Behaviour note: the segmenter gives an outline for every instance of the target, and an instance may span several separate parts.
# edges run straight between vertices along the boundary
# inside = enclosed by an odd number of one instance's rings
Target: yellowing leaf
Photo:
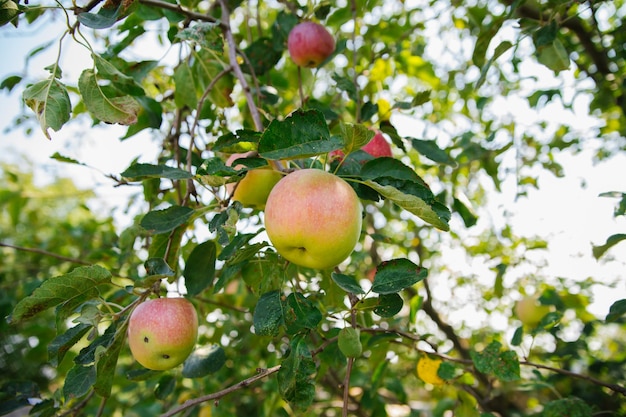
[[[141,108],[140,104],[132,96],[107,97],[102,89],[98,84],[96,74],[92,69],[84,70],[79,79],[78,87],[87,108],[94,117],[104,122],[111,123],[116,123],[124,125],[129,125],[134,124],[137,120],[137,116]]]
[[[379,81],[384,81],[388,76],[392,75],[392,69],[389,60],[379,58],[375,61],[373,66],[370,72],[370,81],[376,82]]]
[[[422,355],[418,361],[416,369],[418,377],[423,381],[430,384],[435,385],[443,385],[445,382],[437,373],[441,365],[442,361],[441,359],[433,359],[426,355]]]

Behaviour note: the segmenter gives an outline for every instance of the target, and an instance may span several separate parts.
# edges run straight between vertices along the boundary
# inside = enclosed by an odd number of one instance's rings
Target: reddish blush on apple
[[[154,370],[166,370],[171,369],[180,364],[190,355],[194,348],[196,342],[198,329],[198,317],[193,304],[184,298],[158,298],[145,301],[138,305],[131,314],[128,325],[128,341],[131,352],[136,361],[146,368]]]
[[[356,193],[346,181],[335,175],[318,169],[303,169],[289,174],[279,181],[269,195],[265,210],[265,224],[268,237],[278,253],[291,262],[301,266],[318,269],[329,269],[339,264],[351,254],[360,237],[362,222],[362,206]]]
[[[320,24],[313,22],[303,22],[296,25],[290,32],[288,36],[288,50],[292,60],[296,65],[310,68],[319,66],[325,60],[335,51],[335,41],[331,34]]]
[[[376,131],[376,133],[368,143],[360,149],[370,154],[373,158],[384,157],[392,157],[392,152],[390,144],[387,141],[381,131]],[[343,159],[345,155],[342,150],[336,150],[329,153],[329,155],[331,160],[336,158]]]

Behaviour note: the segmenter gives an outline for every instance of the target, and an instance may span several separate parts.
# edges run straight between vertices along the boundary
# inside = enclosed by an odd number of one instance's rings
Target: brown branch
[[[41,249],[33,248],[29,248],[0,242],[0,247],[5,247],[14,249],[20,251],[35,253],[40,254],[51,257],[61,260],[65,261],[79,264],[84,265],[92,265],[92,263],[84,261],[79,259],[68,257],[54,253]]]
[[[527,361],[520,361],[520,364],[533,367],[539,369],[543,369],[547,370],[564,375],[574,378],[585,380],[592,383],[609,389],[613,391],[622,395],[626,396],[626,387],[621,386],[617,384],[608,383],[593,377],[562,369],[540,364],[535,363]]]
[[[213,23],[218,23],[217,19],[205,14],[198,13],[187,9],[177,4],[169,3],[159,0],[139,0],[140,3],[149,6],[170,10],[184,15],[192,20],[198,20]]]
[[[245,388],[254,383],[270,375],[279,371],[282,365],[277,365],[273,367],[265,369],[257,368],[257,374],[251,377],[241,381],[223,390],[196,398],[188,400],[182,404],[161,415],[160,417],[170,417],[192,407],[207,401],[218,400],[227,395],[240,389]]]
[[[263,124],[258,109],[255,104],[248,84],[237,59],[237,47],[232,32],[229,19],[230,17],[230,12],[226,0],[220,0],[223,15],[222,24],[223,32],[228,45],[229,60],[236,77],[241,84],[256,130],[261,132],[263,129]]]

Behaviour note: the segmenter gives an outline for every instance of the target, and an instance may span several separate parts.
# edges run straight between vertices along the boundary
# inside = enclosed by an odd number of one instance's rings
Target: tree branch
[[[14,249],[20,251],[35,253],[40,254],[51,257],[61,260],[78,264],[85,265],[92,265],[92,263],[84,261],[79,259],[68,257],[40,249],[23,247],[0,242],[0,247],[5,247]]]
[[[213,23],[218,23],[218,20],[211,16],[191,11],[177,4],[169,3],[159,0],[139,0],[140,3],[149,6],[161,8],[173,11],[184,15],[192,20],[198,20]]]
[[[258,373],[251,377],[241,381],[223,390],[193,399],[188,400],[181,405],[172,409],[166,413],[163,414],[159,417],[170,417],[192,407],[207,401],[217,400],[233,392],[246,387],[270,375],[279,371],[282,365],[278,365],[265,369],[257,369]]]

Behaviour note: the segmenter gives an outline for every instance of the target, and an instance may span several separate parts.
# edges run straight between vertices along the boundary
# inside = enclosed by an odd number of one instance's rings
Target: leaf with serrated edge
[[[71,110],[71,102],[66,87],[56,79],[50,77],[50,79],[39,82],[27,88],[23,93],[23,99],[27,106],[31,108],[35,113],[45,136],[49,139],[52,139],[48,131],[50,128],[57,132],[69,119]]]
[[[78,86],[84,102],[90,113],[96,118],[104,122],[111,123],[116,123],[124,125],[129,125],[134,124],[137,120],[137,116],[141,108],[140,104],[131,96],[123,96],[110,98],[106,96],[98,84],[96,76],[93,70],[87,69],[80,75]]]
[[[449,231],[449,226],[446,220],[442,218],[423,200],[415,196],[403,193],[394,187],[381,185],[371,180],[366,180],[365,184],[372,188],[386,198],[393,202],[400,207],[419,217],[423,220],[437,228],[444,231]]]
[[[79,267],[67,274],[48,279],[29,296],[19,302],[13,311],[11,319],[13,323],[18,323],[33,317],[41,312],[58,305],[72,300],[77,297],[81,297],[88,296],[92,298],[99,295],[99,286],[111,283],[111,275],[109,271],[100,266],[94,265],[95,266]]]
[[[133,164],[123,172],[120,175],[125,178],[136,181],[140,181],[149,178],[165,178],[175,180],[179,180],[192,178],[194,176],[189,172],[181,169],[163,165],[157,165],[142,163],[136,163],[138,164]]]

